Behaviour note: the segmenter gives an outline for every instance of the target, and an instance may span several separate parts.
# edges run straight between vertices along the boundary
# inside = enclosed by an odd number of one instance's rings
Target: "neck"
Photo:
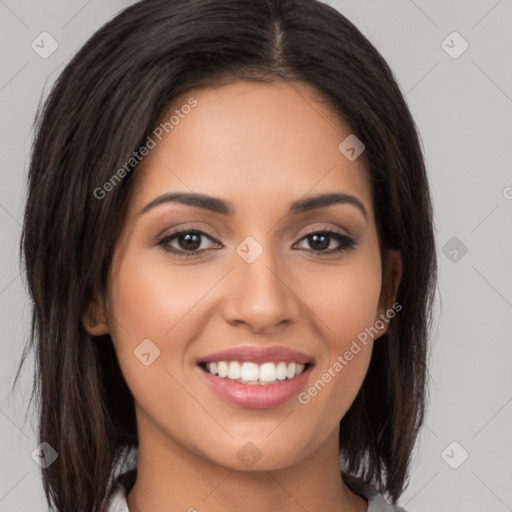
[[[342,480],[339,463],[338,446],[338,432],[334,432],[320,448],[307,457],[285,468],[266,471],[248,470],[242,471],[220,465],[174,442],[160,432],[139,430],[139,446],[137,480],[127,497],[127,502],[130,512],[200,512],[206,510],[216,510],[237,509],[246,512],[270,512],[277,509],[281,512],[295,512],[300,509],[310,512],[367,512],[367,500],[352,492]]]

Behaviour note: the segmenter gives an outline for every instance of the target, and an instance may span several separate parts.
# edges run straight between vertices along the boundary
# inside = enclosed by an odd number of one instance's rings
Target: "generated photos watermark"
[[[298,394],[298,401],[303,405],[307,405],[313,397],[317,396],[319,392],[323,390],[329,382],[347,366],[352,359],[362,350],[361,344],[366,346],[369,339],[374,339],[390,320],[396,316],[396,314],[402,310],[402,305],[395,301],[392,307],[388,309],[385,313],[380,315],[380,319],[375,322],[371,327],[366,328],[357,335],[357,340],[353,339],[349,349],[345,351],[343,355],[338,355],[335,362],[305,391]]]
[[[173,115],[166,121],[162,123],[153,130],[151,135],[147,137],[146,142],[138,150],[133,152],[131,157],[125,163],[122,167],[118,168],[116,172],[100,187],[94,189],[93,194],[96,199],[101,200],[110,192],[142,161],[144,157],[148,155],[150,151],[156,147],[158,143],[162,141],[164,134],[168,134],[179,124],[180,120],[186,117],[198,103],[196,99],[192,97],[178,109],[175,109]]]

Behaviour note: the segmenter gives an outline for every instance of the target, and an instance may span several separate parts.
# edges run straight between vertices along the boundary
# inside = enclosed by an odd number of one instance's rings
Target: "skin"
[[[127,500],[131,512],[212,511],[364,512],[368,501],[352,492],[340,479],[338,425],[353,401],[367,373],[373,342],[386,330],[388,324],[305,406],[294,398],[276,408],[246,409],[228,403],[208,387],[195,360],[219,350],[247,344],[258,346],[283,345],[308,354],[316,360],[306,390],[348,349],[361,331],[374,324],[393,303],[394,295],[384,302],[385,290],[369,179],[362,156],[350,162],[337,147],[352,132],[317,97],[313,88],[300,82],[265,84],[237,82],[214,89],[196,90],[176,99],[166,118],[193,96],[199,104],[149,153],[137,171],[137,184],[129,203],[124,226],[114,254],[107,285],[107,296],[93,303],[85,322],[90,334],[110,333],[127,383],[134,396],[139,436],[138,479]],[[236,213],[229,216],[170,201],[139,214],[153,199],[167,192],[195,192],[221,198],[232,203]],[[184,226],[206,232],[194,257],[183,258],[166,251],[157,241]],[[336,204],[297,214],[288,214],[289,203],[307,196],[341,191],[360,200],[368,217],[352,204]],[[327,238],[328,247],[318,249],[305,235],[324,228],[351,237],[356,245],[350,250],[324,255],[340,245],[336,238]],[[143,365],[132,353],[144,339],[149,339],[162,351],[150,366]],[[254,238],[264,250],[254,262],[248,264],[235,250],[248,235]],[[250,441],[262,456],[251,468],[245,466],[236,454]],[[390,252],[389,275],[395,292],[401,277],[400,253]],[[187,243],[176,239],[167,245],[186,253]]]

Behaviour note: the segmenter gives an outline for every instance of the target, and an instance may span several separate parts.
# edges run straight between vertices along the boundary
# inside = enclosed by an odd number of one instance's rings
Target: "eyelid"
[[[331,224],[320,224],[308,229],[308,231],[301,235],[300,238],[318,232],[327,231],[334,232],[342,236],[352,237],[348,231],[348,230],[339,226],[334,226]],[[299,236],[298,234],[295,236]]]
[[[186,223],[177,226],[174,228],[167,228],[160,234],[155,237],[155,242],[157,243],[163,239],[182,233],[197,232],[201,233],[203,235],[216,240],[216,241],[220,241],[225,237],[218,232],[218,231],[209,225],[207,229],[211,231],[211,232],[206,231],[204,227],[199,227]]]

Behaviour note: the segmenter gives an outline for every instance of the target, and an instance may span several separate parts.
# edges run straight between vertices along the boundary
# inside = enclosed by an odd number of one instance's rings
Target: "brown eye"
[[[205,248],[203,242],[206,239],[212,241],[215,248],[219,248],[219,243],[202,231],[196,230],[181,230],[164,237],[157,243],[167,251],[180,256],[193,256],[209,248],[207,243]]]
[[[176,239],[178,245],[181,249],[189,251],[190,250],[194,251],[200,247],[201,243],[201,239],[202,235],[195,233],[188,233],[183,235],[179,235]]]
[[[346,235],[341,234],[333,231],[323,230],[310,233],[300,240],[306,240],[311,250],[314,252],[329,254],[345,251],[349,250],[355,246],[355,241]],[[330,246],[333,240],[339,245],[326,251]]]

